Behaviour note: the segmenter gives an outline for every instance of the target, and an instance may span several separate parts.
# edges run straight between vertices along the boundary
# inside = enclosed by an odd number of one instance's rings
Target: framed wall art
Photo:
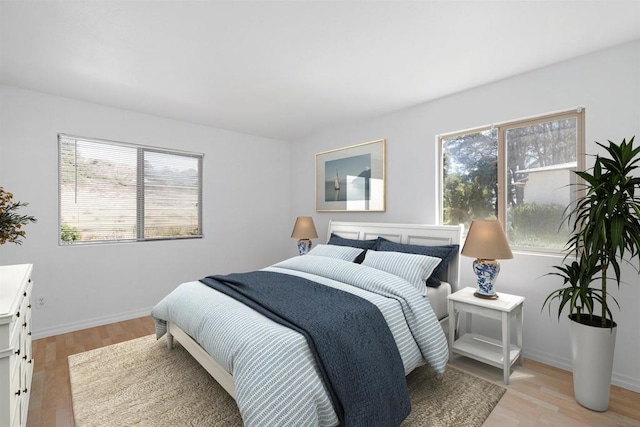
[[[316,211],[350,211],[354,212],[373,211],[380,212],[385,210],[385,151],[386,139],[373,141],[333,150],[322,152],[316,154]]]

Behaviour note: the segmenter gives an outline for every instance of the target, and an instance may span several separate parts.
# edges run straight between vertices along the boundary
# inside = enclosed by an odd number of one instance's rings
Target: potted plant
[[[37,222],[33,216],[21,215],[16,212],[20,207],[27,207],[29,203],[13,202],[13,194],[4,190],[3,187],[0,187],[0,245],[9,242],[18,244],[22,243],[21,239],[25,236],[25,231],[21,228],[31,222]]]
[[[549,294],[543,304],[551,309],[552,301],[559,300],[558,318],[566,307],[569,311],[571,350],[575,399],[583,406],[596,411],[606,411],[608,406],[617,325],[609,306],[609,300],[618,303],[607,291],[607,285],[611,280],[619,286],[621,281],[621,262],[630,262],[637,257],[640,265],[640,175],[638,170],[640,161],[640,147],[633,147],[634,137],[628,141],[624,140],[619,145],[608,140],[608,145],[595,143],[607,151],[608,157],[595,156],[594,167],[584,172],[574,172],[585,182],[578,184],[583,192],[576,202],[566,208],[564,220],[570,227],[570,237],[566,246],[568,252],[564,261],[570,256],[575,256],[574,262],[552,267],[557,270],[549,274],[563,277],[563,286]]]

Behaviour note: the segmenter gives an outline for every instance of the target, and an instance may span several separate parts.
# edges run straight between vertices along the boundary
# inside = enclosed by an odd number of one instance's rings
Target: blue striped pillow
[[[364,252],[364,249],[346,246],[327,245],[319,244],[311,249],[307,254],[307,256],[320,256],[344,260],[346,261],[353,262],[358,256]]]
[[[442,260],[439,258],[421,255],[387,251],[383,252],[368,250],[362,265],[372,267],[398,276],[404,279],[413,285],[423,295],[427,295],[426,280]]]
[[[435,257],[442,259],[441,263],[435,269],[427,280],[427,286],[433,287],[437,287],[441,285],[440,277],[447,269],[450,261],[459,253],[459,245],[427,246],[408,244],[403,244],[390,241],[379,236],[377,251],[388,251],[417,254]]]

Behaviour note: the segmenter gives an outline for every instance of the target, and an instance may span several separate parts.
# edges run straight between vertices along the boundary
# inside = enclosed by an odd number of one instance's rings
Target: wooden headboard
[[[379,236],[394,242],[415,245],[430,246],[449,245],[456,244],[462,247],[463,225],[454,226],[409,224],[350,222],[330,221],[327,234],[327,242],[332,233],[344,238],[362,240],[375,239]],[[452,292],[458,291],[459,287],[460,276],[459,259],[459,254],[449,264],[444,280],[451,284]]]

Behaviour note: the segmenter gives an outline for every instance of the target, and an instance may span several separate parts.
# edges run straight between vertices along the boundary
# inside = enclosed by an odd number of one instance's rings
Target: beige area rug
[[[177,342],[173,351],[168,350],[164,338],[158,341],[151,335],[145,337],[70,356],[69,363],[73,405],[76,427],[143,426],[242,426],[242,421],[235,402]],[[429,367],[420,367],[408,376],[408,381],[413,410],[402,426],[481,426],[505,392],[505,388],[450,367],[443,378],[438,378]]]

